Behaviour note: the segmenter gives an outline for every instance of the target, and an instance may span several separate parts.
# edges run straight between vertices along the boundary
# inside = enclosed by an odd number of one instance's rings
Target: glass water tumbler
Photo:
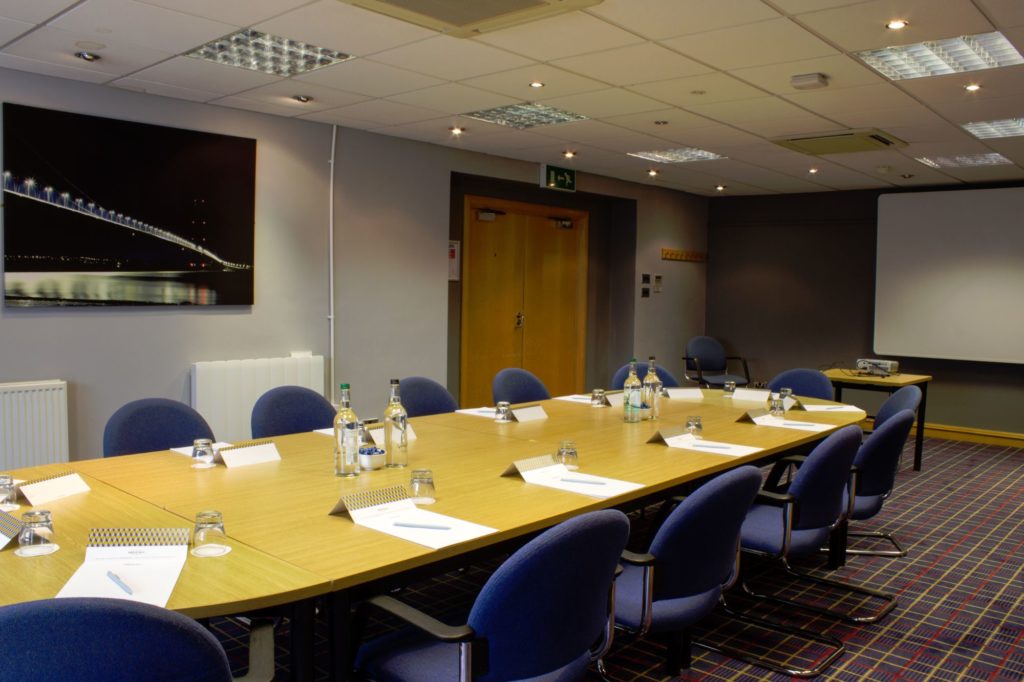
[[[8,512],[16,510],[19,506],[16,499],[17,495],[17,490],[12,476],[8,474],[0,474],[0,511]]]
[[[22,516],[23,527],[18,538],[19,546],[23,548],[49,545],[54,543],[54,532],[51,512],[47,510],[36,509],[25,512]]]

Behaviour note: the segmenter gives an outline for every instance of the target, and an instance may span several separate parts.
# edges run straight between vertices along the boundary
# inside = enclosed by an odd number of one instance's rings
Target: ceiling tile
[[[681,35],[708,31],[775,18],[781,16],[759,0],[717,0],[710,2],[703,0],[605,0],[600,4],[589,9],[588,13],[601,17],[617,25],[651,39],[659,40]]]
[[[132,76],[138,79],[196,90],[212,92],[222,95],[234,94],[246,90],[280,80],[279,77],[245,69],[212,63],[189,57],[177,57],[136,73]]]
[[[721,154],[720,148],[724,146],[758,143],[763,142],[760,137],[732,126],[715,122],[709,126],[701,126],[693,129],[667,130],[660,134],[660,136],[685,146],[697,147]]]
[[[846,6],[868,1],[866,0],[773,0],[773,5],[783,12],[791,15],[820,10],[828,8]]]
[[[292,79],[285,79],[238,93],[234,99],[261,103],[272,107],[283,108],[283,115],[296,116],[316,111],[350,105],[367,100],[366,96]],[[303,103],[293,99],[297,95],[304,95],[312,98],[310,102]],[[228,106],[238,106],[233,103]]]
[[[33,29],[35,25],[10,19],[0,18],[0,45],[4,44]]]
[[[939,101],[930,103],[930,108],[956,124],[971,122],[1004,119],[1024,116],[1024,94],[1007,97],[996,97],[984,99],[975,99],[967,98],[959,100]]]
[[[616,85],[628,85],[711,72],[709,68],[663,47],[650,43],[644,43],[639,45],[635,45],[553,61],[554,65],[582,75]]]
[[[940,8],[933,0],[872,0],[874,1],[799,15],[799,21],[814,32],[847,51],[854,52],[970,34],[990,32],[995,29],[970,0],[942,0]],[[897,32],[886,28],[885,24],[894,19],[904,19],[909,21],[908,27]]]
[[[129,0],[88,0],[67,12],[48,25],[82,34],[97,42],[144,45],[148,48],[170,53],[181,53],[234,31],[236,26]]]
[[[1018,0],[974,0],[979,8],[999,27],[1009,27],[1024,26],[1024,5]]]
[[[308,113],[307,110],[301,110],[294,107],[290,107],[282,102],[274,102],[265,100],[249,99],[239,96],[229,96],[211,100],[210,103],[212,104],[262,113],[287,117],[294,117],[304,113]]]
[[[802,29],[791,20],[783,18],[666,40],[663,44],[688,56],[723,70],[732,70],[753,66],[794,61],[836,54],[836,50],[826,43]]]
[[[445,113],[381,99],[366,101],[352,105],[304,116],[302,117],[317,120],[317,116],[328,116],[336,114],[344,118],[372,123],[374,127],[390,126],[442,118]]]
[[[592,118],[600,118],[645,112],[662,109],[664,104],[655,100],[618,88],[575,94],[557,98],[540,100],[543,104]]]
[[[736,124],[773,119],[781,119],[797,117],[809,113],[804,110],[778,97],[761,97],[753,99],[692,105],[686,108],[690,111],[725,123]]]
[[[478,42],[446,36],[436,36],[422,41],[377,53],[372,58],[376,61],[454,81],[526,66],[532,62],[528,59]]]
[[[318,84],[341,90],[374,97],[385,97],[422,88],[438,85],[444,82],[440,79],[379,63],[366,59],[355,59],[296,76],[293,80]]]
[[[533,101],[538,95],[538,91],[528,85],[534,81],[539,81],[545,84],[543,91],[545,97],[551,98],[606,88],[607,84],[587,78],[544,64],[539,64],[531,66],[464,80],[464,84],[499,93],[523,101]]]
[[[718,125],[713,121],[701,116],[675,108],[669,108],[611,117],[603,117],[604,121],[609,123],[657,137],[672,139],[668,135],[682,131],[691,131],[695,128]]]
[[[972,183],[995,182],[1017,180],[1024,179],[1024,169],[1014,165],[1004,165],[1002,166],[992,166],[969,168],[954,168],[944,169],[948,174],[965,182]]]
[[[867,108],[877,109],[886,108],[912,107],[916,104],[915,100],[890,83],[878,83],[878,84],[832,90],[830,88],[800,92],[796,91],[792,94],[786,95],[784,99],[822,116],[834,118],[847,113]]]
[[[475,88],[455,83],[439,85],[389,97],[390,100],[452,114],[472,112],[518,103],[518,100]]]
[[[768,94],[763,90],[747,84],[731,76],[718,72],[682,78],[679,78],[631,86],[629,89],[661,101],[681,107],[763,97]]]
[[[474,39],[539,61],[548,61],[571,56],[610,49],[643,42],[642,38],[616,27],[593,16],[579,12],[558,15],[544,20],[484,34]]]
[[[113,77],[107,73],[79,68],[75,66],[35,60],[4,53],[0,53],[0,68],[6,68],[51,76],[95,83],[103,83],[108,81]],[[75,62],[81,61],[76,59]]]
[[[126,77],[111,82],[110,85],[132,91],[190,101],[205,102],[220,97],[219,93],[171,85],[163,83],[148,81],[133,77]]]
[[[524,147],[550,145],[551,139],[524,131],[520,131],[502,126],[491,125],[457,116],[448,117],[391,126],[377,130],[385,134],[414,139],[455,148],[467,149],[502,150]],[[452,135],[449,129],[457,125],[464,128],[465,132],[458,136]]]
[[[758,119],[736,124],[737,126],[754,134],[768,138],[773,138],[787,136],[798,136],[835,131],[839,126],[833,121],[809,114],[775,119]]]
[[[115,75],[125,75],[173,57],[173,54],[144,48],[131,44],[108,44],[105,48],[89,50],[99,55],[100,59],[94,62],[86,62],[74,56],[75,52],[81,49],[76,43],[81,41],[94,40],[94,36],[78,32],[66,31],[45,26],[36,30],[5,48],[5,52],[26,58]]]
[[[257,30],[333,49],[356,56],[364,56],[435,36],[436,32],[335,0],[321,0],[310,5],[304,6],[254,26]]]
[[[0,17],[36,24],[42,23],[52,18],[56,15],[79,2],[79,0],[0,0]]]
[[[271,18],[293,9],[309,3],[309,0],[217,0],[212,2],[208,0],[137,0],[142,3],[154,5],[205,18],[234,25],[240,27],[246,27]]]
[[[970,106],[975,104],[983,108],[984,102],[1011,96],[1024,95],[1024,65],[1014,66],[967,73],[960,73],[901,81],[898,86],[928,106],[940,102],[960,103]],[[982,86],[980,90],[970,93],[963,88],[969,84],[977,84]]]
[[[884,78],[858,61],[845,55],[833,55],[819,58],[735,70],[730,72],[735,77],[776,94],[787,95],[802,92],[791,85],[791,77],[797,75],[819,73],[827,75],[829,90],[886,82]]]
[[[534,128],[530,129],[537,134],[555,138],[563,142],[573,142],[587,144],[602,149],[619,152],[647,151],[667,148],[664,140],[595,120],[588,120]]]

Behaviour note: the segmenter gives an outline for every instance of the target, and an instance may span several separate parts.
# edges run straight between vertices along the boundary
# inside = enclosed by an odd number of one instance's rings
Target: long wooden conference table
[[[12,545],[0,552],[0,605],[54,596],[83,560],[87,534],[90,527],[190,527],[198,510],[221,510],[233,552],[218,558],[189,557],[167,607],[195,617],[226,615],[291,604],[295,614],[293,647],[306,647],[293,663],[297,680],[312,676],[312,602],[315,597],[329,596],[334,614],[334,637],[345,637],[351,601],[424,571],[439,570],[452,561],[464,562],[481,553],[501,550],[576,514],[609,507],[632,508],[669,496],[717,473],[747,463],[763,463],[810,447],[836,428],[862,420],[863,412],[800,412],[799,420],[829,424],[829,431],[813,432],[736,422],[745,411],[759,406],[723,398],[720,391],[704,390],[704,400],[663,400],[660,420],[624,424],[621,408],[593,408],[586,404],[554,399],[541,403],[549,418],[540,421],[500,424],[491,419],[456,413],[410,419],[417,437],[409,445],[409,469],[377,469],[346,480],[333,475],[331,437],[315,432],[273,438],[282,460],[238,468],[192,469],[188,457],[168,451],[51,465],[13,472],[26,480],[70,468],[82,474],[92,491],[49,503],[61,550],[49,556],[16,558]],[[438,494],[431,510],[495,528],[497,532],[437,551],[354,524],[347,515],[328,515],[342,494],[408,484],[411,468],[432,469]],[[640,483],[644,487],[606,500],[524,483],[522,479],[500,475],[513,461],[555,451],[563,438],[577,441],[582,472]],[[736,457],[671,448],[647,441],[661,428],[677,427],[693,414],[702,415],[705,439],[760,447],[758,454]],[[348,653],[336,645],[334,676],[344,678],[349,668]]]

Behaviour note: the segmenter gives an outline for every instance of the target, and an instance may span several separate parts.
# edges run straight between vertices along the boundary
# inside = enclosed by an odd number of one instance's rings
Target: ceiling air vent
[[[820,155],[883,150],[906,146],[907,143],[889,134],[877,129],[865,129],[863,130],[849,130],[841,132],[810,136],[790,137],[772,140],[776,144],[791,150],[810,155]]]
[[[341,0],[341,1],[456,37],[468,37],[596,5],[603,0]]]

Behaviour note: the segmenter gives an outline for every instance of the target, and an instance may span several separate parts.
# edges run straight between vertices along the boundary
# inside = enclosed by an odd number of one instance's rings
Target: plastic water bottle
[[[647,418],[653,420],[658,419],[660,412],[660,402],[663,385],[656,371],[655,360],[655,356],[649,356],[648,370],[643,381],[643,401],[646,405],[648,409],[647,414]]]
[[[345,477],[355,476],[359,473],[357,437],[353,439],[357,434],[358,419],[351,407],[350,385],[343,382],[340,386],[339,408],[333,422],[334,450],[334,467],[335,475]]]
[[[384,428],[386,467],[393,468],[399,468],[408,466],[407,413],[400,400],[399,379],[391,379],[390,384],[390,393],[389,402],[384,413]]]
[[[636,358],[631,358],[629,365],[629,373],[624,383],[623,390],[623,415],[625,423],[635,423],[641,421],[642,397],[642,384],[636,373]]]

